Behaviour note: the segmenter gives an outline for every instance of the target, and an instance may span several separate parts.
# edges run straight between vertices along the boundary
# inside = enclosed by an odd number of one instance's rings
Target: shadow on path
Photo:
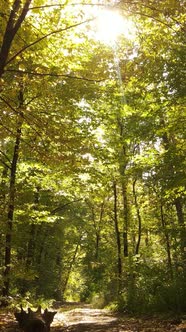
[[[118,316],[107,310],[92,309],[86,305],[82,306],[77,307],[69,307],[65,306],[58,307],[58,312],[53,321],[50,332],[186,332],[186,322],[184,321],[180,324],[175,322],[175,317],[166,320],[159,317],[135,317],[123,315]],[[22,332],[18,327],[14,317],[13,312],[0,312],[0,332]]]
[[[126,316],[119,316],[115,315],[107,310],[92,309],[87,307],[83,308],[78,308],[64,312],[58,312],[56,319],[54,322],[52,329],[53,332],[107,332],[158,332],[181,332],[186,330],[179,329],[169,321],[156,318],[145,317],[141,318]]]

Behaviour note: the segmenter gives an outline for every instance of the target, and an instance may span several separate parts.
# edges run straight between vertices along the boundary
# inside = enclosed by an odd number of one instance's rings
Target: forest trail
[[[121,315],[115,315],[108,310],[100,309],[94,309],[87,306],[86,307],[82,307],[63,312],[59,312],[55,317],[52,327],[53,331],[58,332],[99,332],[149,332],[164,332],[168,331],[175,332],[179,332],[186,331],[186,325],[180,325],[171,323],[171,320],[165,320],[158,318],[142,317],[138,318],[129,316]]]
[[[123,315],[117,315],[108,310],[102,309],[94,309],[89,306],[85,305],[71,309],[67,309],[59,308],[51,327],[51,332],[120,332],[186,332],[186,324],[173,324],[170,319],[165,320],[156,317],[135,317]],[[6,313],[0,312],[0,332],[19,332],[20,330],[14,318],[13,313]]]

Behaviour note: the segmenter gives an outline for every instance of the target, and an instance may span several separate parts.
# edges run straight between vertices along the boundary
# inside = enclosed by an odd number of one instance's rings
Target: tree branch
[[[5,163],[0,157],[0,162],[7,168],[11,170],[11,167],[8,165],[7,165],[6,161]],[[0,152],[1,152],[1,151],[0,150]]]
[[[29,6],[32,0],[27,0],[25,3],[25,4],[19,17],[18,18],[16,23],[15,24],[14,29],[14,33],[16,34],[18,30],[25,18],[29,9]]]
[[[54,77],[62,77],[70,79],[85,80],[83,81],[94,82],[102,82],[106,80],[104,79],[99,79],[101,80],[95,79],[90,79],[85,77],[75,76],[67,74],[62,74],[46,73],[39,73],[31,71],[26,71],[10,69],[7,69],[6,72],[14,72],[22,75],[25,74],[36,76],[40,76],[43,77],[47,76]]]
[[[9,102],[2,97],[0,95],[0,100],[2,100],[11,110],[17,114],[19,114],[19,111],[18,111],[13,107],[12,106]]]
[[[28,11],[29,6],[32,0],[26,0],[25,4],[22,11],[20,15],[18,15],[18,12],[20,8],[21,2],[20,0],[15,0],[12,6],[12,9],[7,23],[5,32],[3,38],[2,45],[0,51],[0,77],[1,77],[4,71],[4,69],[6,65],[8,57],[12,42],[17,32],[25,18]],[[17,16],[18,16],[18,18],[16,22],[15,21]]]
[[[13,61],[16,57],[22,53],[27,49],[38,43],[43,40],[53,35],[76,27],[89,22],[94,20],[94,18],[86,20],[85,21],[74,24],[75,25],[67,26],[66,28],[62,28],[57,30],[52,31],[49,33],[39,38],[35,41],[28,45],[27,45],[20,50],[9,59],[6,63],[6,65]]]
[[[0,153],[5,157],[7,161],[11,164],[11,162],[7,155],[1,150],[0,149]],[[10,168],[9,166],[5,164],[6,166]]]
[[[70,6],[90,6],[105,7],[114,8],[116,5],[109,6],[109,5],[94,3],[84,3],[78,2],[80,3],[74,3],[68,4],[67,1],[65,3],[61,4],[44,5],[40,6],[30,7],[29,10],[41,9],[45,8],[56,7],[64,7],[65,5]]]
[[[78,199],[67,203],[63,205],[58,207],[51,211],[51,214],[56,214],[54,213],[58,212],[62,210],[67,206],[72,204],[76,202],[82,201],[84,199]]]

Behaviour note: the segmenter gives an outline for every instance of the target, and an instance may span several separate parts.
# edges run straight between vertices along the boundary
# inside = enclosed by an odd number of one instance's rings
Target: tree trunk
[[[179,197],[175,199],[175,204],[177,215],[178,221],[181,226],[184,225],[184,219],[183,210],[182,203],[180,197]]]
[[[180,197],[176,197],[174,201],[174,204],[176,208],[176,210],[178,221],[180,228],[180,247],[183,263],[185,267],[186,265],[186,230],[184,222],[183,206],[182,205],[181,199]],[[162,137],[165,149],[167,151],[170,149],[171,145],[171,143],[168,136],[166,132],[165,132]],[[174,174],[174,169],[172,164],[170,162],[169,169],[170,174]],[[163,126],[165,126],[164,119],[161,119],[161,122]]]
[[[104,201],[103,201],[100,208],[100,214],[97,228],[96,226],[96,222],[95,224],[96,234],[96,247],[95,258],[98,262],[99,256],[99,251],[101,236],[101,226],[104,213]]]
[[[129,211],[127,195],[127,185],[125,177],[126,169],[128,160],[127,153],[128,148],[126,142],[124,145],[123,143],[120,151],[119,166],[119,171],[121,179],[122,196],[123,200],[123,249],[124,257],[128,257],[128,225]],[[124,141],[125,129],[123,121],[119,116],[117,120],[118,122],[118,126],[120,133],[120,137],[122,143]]]
[[[65,280],[63,284],[63,289],[61,291],[62,294],[61,294],[63,298],[64,293],[66,290],[68,283],[71,272],[74,264],[76,260],[77,255],[80,244],[81,244],[82,236],[81,236],[78,243],[76,245],[74,253],[69,265],[67,272],[67,274]]]
[[[26,263],[27,268],[31,265],[34,259],[33,257],[34,257],[35,241],[35,224],[32,223],[31,226],[29,237],[27,252]]]
[[[36,231],[36,226],[33,222],[31,225],[29,240],[28,243],[27,255],[26,264],[27,267],[30,266],[33,261],[37,259],[35,259],[34,251],[35,253]],[[37,186],[35,190],[36,190],[34,194],[34,210],[38,210],[38,208],[40,197],[40,186]],[[38,224],[37,227],[38,229]]]
[[[175,204],[177,215],[178,221],[180,228],[180,245],[182,257],[183,263],[185,268],[186,266],[186,229],[184,221],[183,207],[182,204],[180,196],[175,199]]]
[[[127,190],[127,188],[126,184],[122,181],[122,188],[123,206],[123,236],[124,250],[124,257],[128,257],[128,220],[129,216],[128,207]]]
[[[15,189],[16,177],[16,173],[19,154],[21,138],[21,133],[23,121],[23,92],[24,91],[20,90],[19,97],[20,102],[18,111],[19,111],[18,125],[17,130],[15,143],[13,157],[11,167],[10,175],[9,196],[8,212],[7,219],[7,228],[5,240],[5,248],[4,269],[4,280],[3,289],[2,293],[4,297],[9,295],[10,277],[11,255],[12,230],[13,226],[14,207],[15,201],[15,195],[16,187]]]
[[[0,192],[0,206],[1,204],[0,210],[0,214],[2,215],[6,214],[4,212],[6,209],[6,203],[7,189],[8,189],[6,184],[8,176],[8,171],[10,168],[9,166],[4,164],[4,166],[1,177]],[[3,225],[0,225],[1,229]]]
[[[133,193],[135,205],[137,215],[138,223],[138,238],[136,246],[135,253],[137,255],[139,254],[139,250],[140,246],[141,238],[142,227],[141,216],[138,202],[137,197],[135,186],[136,184],[136,178],[133,183]]]
[[[118,282],[119,280],[118,287],[118,293],[120,293],[121,288],[122,270],[121,250],[121,245],[120,234],[118,222],[117,204],[117,186],[115,181],[113,182],[114,200],[114,221],[116,237],[117,247],[117,252],[118,260],[117,264],[118,268]]]
[[[171,256],[171,248],[170,244],[169,235],[167,231],[166,226],[163,210],[163,208],[162,203],[160,207],[161,215],[161,221],[165,237],[166,245],[167,255],[168,263],[168,267],[170,274],[171,279],[173,279],[172,261]]]
[[[11,46],[17,32],[21,26],[26,16],[29,9],[29,6],[32,0],[26,0],[24,5],[23,8],[20,0],[15,0],[12,6],[12,9],[10,13],[9,17],[7,21],[7,25],[5,31],[0,51],[0,79],[4,72],[4,69],[8,61],[8,58]]]

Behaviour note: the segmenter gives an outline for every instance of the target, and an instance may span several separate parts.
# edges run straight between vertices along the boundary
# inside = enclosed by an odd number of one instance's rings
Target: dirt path
[[[52,326],[54,331],[58,332],[62,331],[71,332],[128,332],[168,332],[183,332],[181,325],[172,324],[170,320],[166,320],[151,318],[138,318],[113,315],[112,313],[106,310],[102,310],[87,308],[77,308],[72,310],[60,313],[57,314]]]
[[[119,316],[114,314],[107,310],[93,309],[87,306],[71,308],[59,308],[57,313],[52,324],[50,332],[169,332],[186,332],[186,324],[180,324],[175,321],[174,323],[174,318],[167,320],[165,320],[158,318],[140,317],[140,318],[121,315]],[[20,332],[20,331],[14,317],[13,313],[4,313],[0,312],[0,332]]]

